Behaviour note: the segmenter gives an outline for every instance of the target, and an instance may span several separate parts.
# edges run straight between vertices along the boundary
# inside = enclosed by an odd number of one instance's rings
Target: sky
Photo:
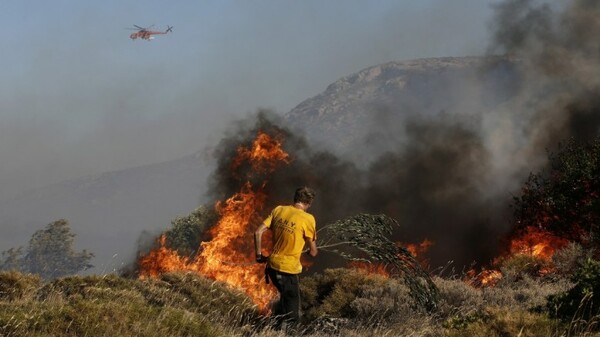
[[[0,0],[0,59],[3,64],[0,84],[0,201],[10,199],[29,190],[70,179],[175,159],[209,148],[219,140],[228,124],[262,107],[285,113],[304,100],[316,95],[339,78],[378,64],[419,58],[484,55],[490,41],[488,26],[494,1],[482,0],[301,0],[280,0],[133,1],[125,0],[83,1]],[[172,34],[158,36],[151,41],[128,39],[134,24],[163,31],[169,25],[174,27]]]

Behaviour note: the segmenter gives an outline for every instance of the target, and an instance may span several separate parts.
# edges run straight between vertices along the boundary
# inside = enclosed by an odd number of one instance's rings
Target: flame
[[[248,180],[241,184],[240,191],[222,202],[218,201],[215,206],[219,217],[218,222],[208,232],[211,239],[201,243],[198,255],[192,260],[179,256],[176,251],[165,247],[165,238],[161,235],[159,247],[139,259],[139,277],[156,277],[163,273],[173,271],[189,271],[198,273],[212,279],[224,282],[235,288],[243,290],[261,309],[267,311],[267,307],[277,293],[275,289],[264,282],[264,265],[255,263],[253,240],[254,229],[261,220],[259,212],[263,209],[267,196],[264,190],[267,183],[266,179],[255,188]],[[255,140],[249,148],[239,147],[231,166],[231,173],[238,178],[240,169],[245,163],[249,164],[248,178],[257,174],[270,174],[282,163],[289,164],[289,156],[281,147],[281,142],[263,132],[259,132]]]
[[[522,235],[512,240],[510,244],[510,251],[511,255],[520,254],[529,255],[546,261],[550,261],[557,250],[565,247],[569,242],[568,240],[558,237],[547,231],[536,227],[528,226]]]
[[[520,255],[530,256],[543,261],[550,263],[555,253],[566,246],[569,242],[569,240],[559,237],[548,231],[535,226],[528,226],[521,234],[510,241],[508,253],[494,260],[493,265],[498,266],[504,261],[512,257]],[[493,287],[503,275],[499,270],[492,269],[488,270],[484,270],[477,274],[474,268],[467,272],[467,281],[473,285],[487,287]],[[542,268],[537,272],[542,276],[554,272],[555,269],[551,264]]]
[[[415,244],[411,243],[405,244],[405,248],[415,257],[418,257],[427,252],[429,248],[433,245],[433,242],[428,239],[424,239],[421,243]]]
[[[385,264],[381,263],[376,263],[356,261],[352,261],[347,264],[347,268],[352,268],[362,272],[366,274],[373,275],[373,274],[382,276],[386,277],[390,277],[391,274],[389,269]],[[416,259],[425,269],[428,265],[428,260],[422,256],[433,244],[433,242],[425,238],[421,243],[415,244],[405,244],[401,242],[396,242],[397,246],[405,247]]]
[[[289,156],[281,147],[281,142],[260,131],[250,148],[239,147],[237,150],[237,156],[233,161],[231,167],[231,171],[234,172],[246,161],[250,163],[252,171],[260,173],[269,173],[274,171],[280,162],[289,163]]]
[[[426,238],[422,242],[418,243],[407,243],[397,242],[397,245],[402,246],[412,254],[420,265],[425,269],[429,268],[429,259],[424,256],[425,254],[434,243],[434,242]]]
[[[158,277],[160,274],[180,270],[185,270],[185,267],[189,262],[187,258],[179,256],[175,250],[170,249],[165,246],[166,237],[164,234],[160,236],[159,241],[160,247],[141,257],[139,260],[139,265],[145,268],[139,272],[139,277],[143,279],[150,277]]]
[[[478,273],[474,269],[470,269],[467,273],[466,278],[466,282],[474,286],[481,287],[494,287],[497,283],[502,277],[502,273],[498,270],[493,269],[487,270],[483,270]]]
[[[369,275],[373,275],[373,274],[382,276],[390,278],[390,274],[387,270],[385,265],[378,263],[372,263],[353,261],[348,264],[348,268],[352,268]]]

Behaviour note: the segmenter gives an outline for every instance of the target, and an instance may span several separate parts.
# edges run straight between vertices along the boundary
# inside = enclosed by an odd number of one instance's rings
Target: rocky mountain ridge
[[[515,91],[514,83],[518,81],[518,74],[515,60],[507,57],[495,56],[491,57],[455,57],[420,59],[398,62],[391,62],[370,67],[340,79],[328,86],[324,92],[301,103],[285,115],[290,122],[307,131],[308,136],[318,142],[325,142],[328,146],[342,152],[372,131],[373,119],[388,118],[381,115],[407,116],[414,114],[434,115],[438,113],[459,114],[463,111],[472,110],[468,104],[475,104],[482,108],[492,108],[511,98]]]

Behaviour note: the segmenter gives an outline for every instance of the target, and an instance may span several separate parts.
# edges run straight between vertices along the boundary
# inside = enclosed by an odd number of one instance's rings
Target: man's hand
[[[268,228],[265,224],[261,224],[256,231],[254,236],[255,240],[255,244],[256,260],[257,263],[263,263],[267,262],[267,258],[262,255],[261,250],[261,239],[262,235]]]
[[[259,263],[266,263],[268,261],[268,257],[261,254],[257,254],[256,257],[256,262]]]
[[[317,256],[318,252],[318,249],[315,240],[310,238],[305,238],[305,241],[309,248],[307,251],[308,255],[309,255],[312,257],[313,257]]]

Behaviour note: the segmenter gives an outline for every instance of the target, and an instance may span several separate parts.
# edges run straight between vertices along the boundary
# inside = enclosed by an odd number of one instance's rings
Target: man
[[[306,212],[315,197],[315,192],[307,187],[301,187],[295,190],[294,205],[277,206],[258,228],[255,233],[255,243],[256,259],[258,263],[267,262],[266,273],[268,277],[277,289],[280,295],[280,300],[273,314],[282,317],[293,324],[298,323],[300,318],[300,301],[299,280],[298,276],[302,270],[300,258],[306,242],[309,247],[309,254],[313,257],[317,255],[316,236],[316,225],[314,217]],[[273,246],[271,255],[267,258],[261,254],[261,241],[262,235],[268,228],[272,231]]]

